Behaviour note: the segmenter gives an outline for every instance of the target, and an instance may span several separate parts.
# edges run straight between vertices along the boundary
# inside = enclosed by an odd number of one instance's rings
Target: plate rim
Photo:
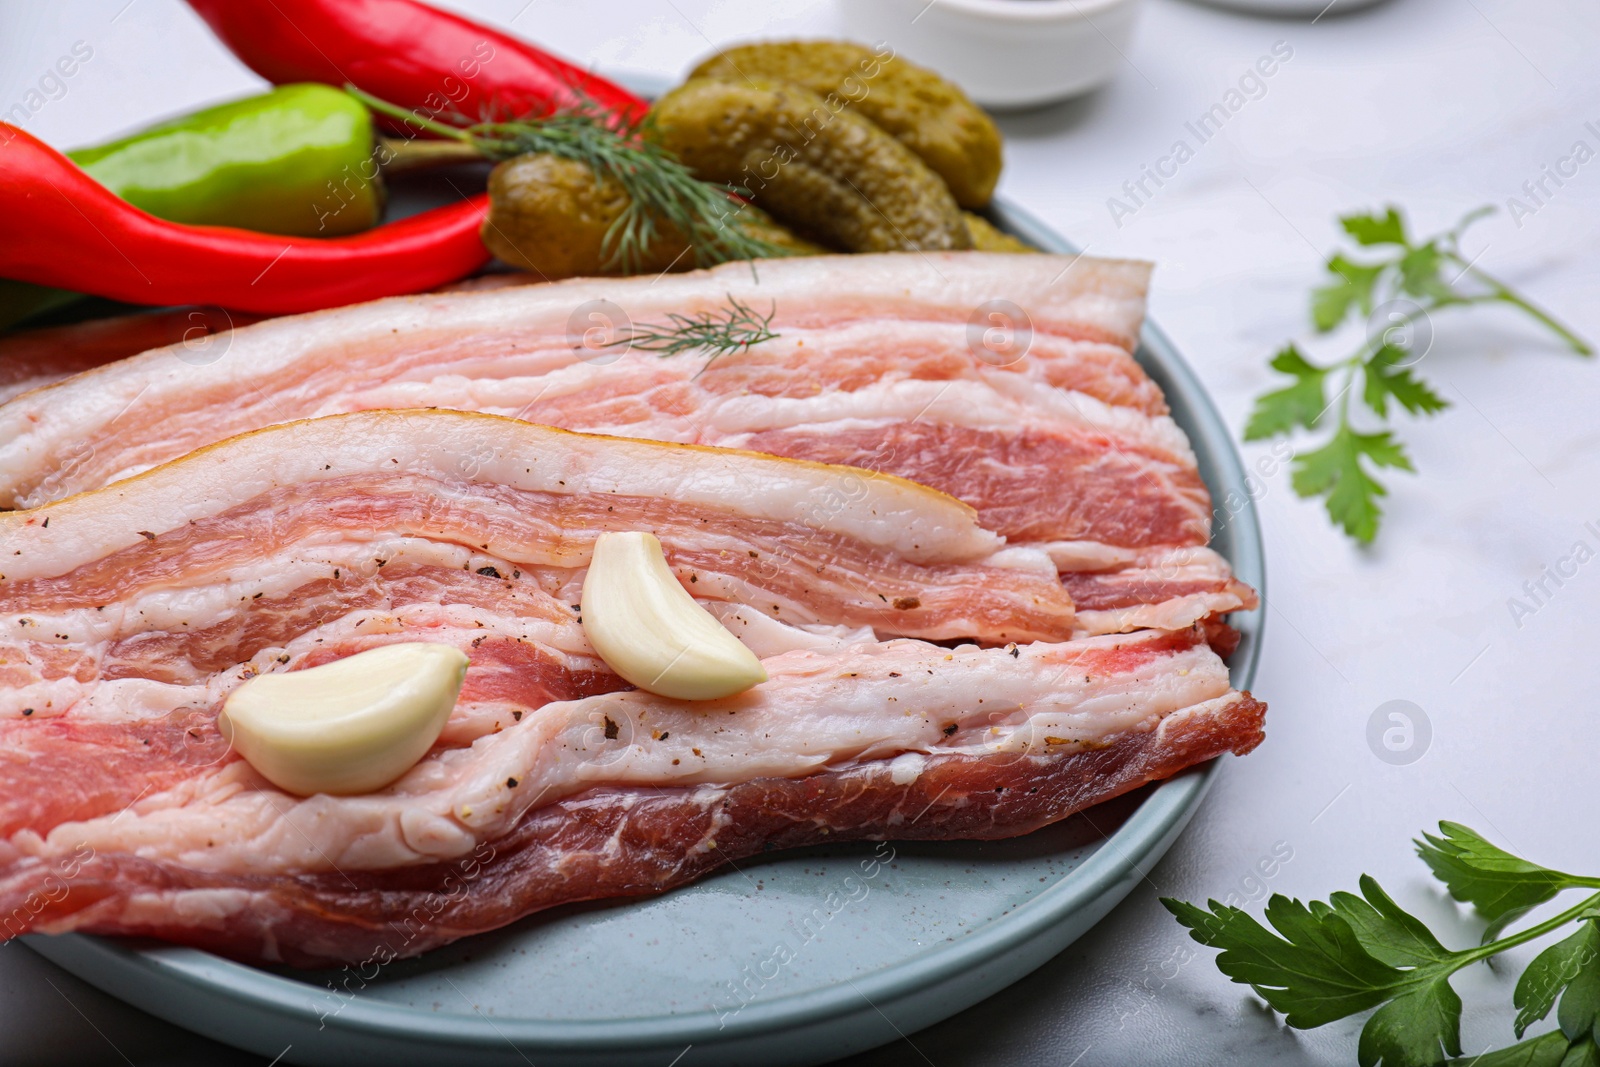
[[[506,1045],[585,1054],[633,1052],[661,1044],[726,1045],[796,1029],[857,1011],[864,996],[870,1004],[892,1003],[1016,951],[1079,911],[1110,898],[1109,911],[1137,884],[1126,877],[1159,860],[1179,835],[1227,761],[1219,757],[1162,782],[1092,854],[1049,887],[956,941],[942,941],[853,979],[745,1005],[726,1022],[715,1009],[606,1019],[541,1019],[425,1011],[393,1003],[351,996],[321,1024],[349,1035],[444,1043],[465,1052]],[[28,946],[94,985],[97,966],[126,976],[142,971],[149,982],[205,991],[244,1008],[305,1023],[318,1020],[314,1001],[323,988],[197,949],[170,945],[133,945],[93,934],[25,937]],[[1211,476],[1205,479],[1215,502],[1234,490],[1244,491],[1242,506],[1230,515],[1226,555],[1236,575],[1266,597],[1265,561],[1258,514],[1234,438],[1204,385],[1167,336],[1147,319],[1141,329],[1141,364],[1158,379],[1169,399],[1181,397],[1186,433]],[[998,196],[989,213],[999,227],[1049,252],[1079,255],[1079,250],[1036,216]],[[1246,690],[1254,680],[1261,652],[1263,609],[1233,616],[1245,639],[1228,666],[1234,687]],[[963,998],[945,1018],[998,990],[987,989],[977,998]],[[174,1024],[191,1028],[185,1020],[157,1011]]]

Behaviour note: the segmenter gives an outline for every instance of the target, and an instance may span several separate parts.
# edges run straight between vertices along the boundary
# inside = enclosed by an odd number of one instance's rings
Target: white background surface
[[[1288,1030],[1244,988],[1229,984],[1156,903],[1161,894],[1194,899],[1255,891],[1258,860],[1293,851],[1261,889],[1306,897],[1350,887],[1364,870],[1461,943],[1478,928],[1448,911],[1407,842],[1440,818],[1459,819],[1532,858],[1581,873],[1600,873],[1593,783],[1600,558],[1586,564],[1518,627],[1507,602],[1581,540],[1599,551],[1600,447],[1600,364],[1566,354],[1518,316],[1490,309],[1443,319],[1422,371],[1454,405],[1427,423],[1399,422],[1421,474],[1392,477],[1387,519],[1376,548],[1357,551],[1275,473],[1260,502],[1270,560],[1266,655],[1255,691],[1271,704],[1266,745],[1229,766],[1187,833],[1137,890],[1096,930],[1025,982],[952,1020],[858,1061],[887,1064],[1347,1063],[1361,1019],[1304,1034]],[[1600,160],[1592,160],[1519,226],[1504,211],[1521,186],[1600,129],[1600,9],[1585,0],[1398,0],[1319,22],[1262,20],[1171,0],[1150,0],[1116,83],[1088,99],[1003,120],[1008,143],[1003,192],[1097,254],[1149,257],[1159,263],[1151,307],[1236,428],[1271,378],[1264,361],[1281,341],[1307,334],[1305,296],[1336,239],[1335,213],[1394,200],[1427,232],[1486,202],[1503,209],[1468,237],[1467,252],[1594,339],[1600,339]],[[0,112],[11,107],[79,39],[95,54],[26,127],[62,148],[83,144],[258,86],[176,0],[0,1]],[[719,0],[491,0],[459,6],[602,69],[676,77],[714,45],[746,37],[837,32],[837,10],[826,0],[771,5]],[[253,1063],[139,1015],[13,945],[0,948],[0,1064]],[[1117,227],[1105,203],[1280,40],[1294,56],[1153,199]],[[1481,968],[1461,978],[1467,1053],[1510,1042],[1510,976]],[[1432,723],[1432,742],[1417,762],[1400,767],[1378,760],[1365,738],[1372,711],[1397,698],[1420,705]],[[1312,344],[1324,357],[1344,353],[1355,335]]]

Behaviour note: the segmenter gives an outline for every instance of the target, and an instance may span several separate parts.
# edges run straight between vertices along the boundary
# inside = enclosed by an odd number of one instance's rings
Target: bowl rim
[[[1091,22],[1093,17],[1119,8],[1135,5],[1139,0],[929,0],[923,8],[924,13],[936,7],[943,7],[953,14],[1011,24],[1035,24],[1045,22]]]

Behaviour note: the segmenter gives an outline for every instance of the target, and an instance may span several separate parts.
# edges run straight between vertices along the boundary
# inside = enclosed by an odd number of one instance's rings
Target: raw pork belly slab
[[[1168,414],[1159,390],[1132,358],[1143,316],[1149,266],[1139,262],[965,252],[795,258],[659,278],[585,280],[406,297],[262,323],[233,331],[199,354],[175,345],[83,373],[0,404],[0,503],[27,507],[98,487],[227,436],[294,419],[373,408],[438,407],[487,412],[588,432],[741,448],[897,474],[950,493],[975,507],[983,525],[1015,542],[1038,542],[1076,581],[1075,596],[1094,603],[1096,630],[1174,627],[1255,604],[1254,595],[1207,546],[1212,508],[1187,440]],[[772,318],[777,339],[719,358],[586,349],[580,340],[588,330],[615,337],[631,324],[661,326],[669,313],[717,312],[731,297]],[[1025,354],[1002,365],[977,342],[991,323],[981,309],[999,299],[1025,313]]]
[[[175,346],[167,351],[181,351],[192,361],[208,360],[223,342],[217,334],[261,320],[260,316],[232,313],[216,307],[187,307],[155,312],[144,312],[60,326],[20,330],[0,336],[0,402],[62,380],[71,375],[161,346]]]
[[[253,960],[307,965],[409,955],[564,902],[658,892],[763,849],[858,837],[992,838],[1022,833],[1226,751],[1247,752],[1260,741],[1263,705],[1233,688],[1202,627],[1074,638],[1074,613],[1049,557],[1037,548],[1008,546],[956,499],[896,477],[750,453],[581,435],[489,416],[443,412],[368,412],[288,424],[226,441],[108,488],[0,517],[0,913],[6,931],[151,934]],[[273,788],[227,748],[214,722],[226,695],[252,675],[312,667],[380,644],[414,639],[453,644],[469,656],[466,684],[437,746],[396,784],[362,797],[292,797]],[[596,534],[629,527],[657,533],[681,582],[761,657],[770,681],[726,700],[685,704],[631,689],[592,652],[574,608]]]

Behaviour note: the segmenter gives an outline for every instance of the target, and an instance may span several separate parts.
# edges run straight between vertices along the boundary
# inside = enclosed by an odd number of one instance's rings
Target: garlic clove
[[[686,700],[708,700],[733,695],[767,680],[767,673],[757,657],[691,597],[668,568],[660,542],[654,535],[642,532],[612,532],[599,535],[583,587],[581,602],[583,629],[596,651],[617,674],[640,689],[662,696]]]
[[[455,705],[469,660],[458,648],[440,644],[409,642],[375,648],[317,667],[283,673],[258,675],[230,694],[217,721],[221,732],[254,769],[279,788],[296,795],[368,793],[387,786],[411,769],[435,743]]]

